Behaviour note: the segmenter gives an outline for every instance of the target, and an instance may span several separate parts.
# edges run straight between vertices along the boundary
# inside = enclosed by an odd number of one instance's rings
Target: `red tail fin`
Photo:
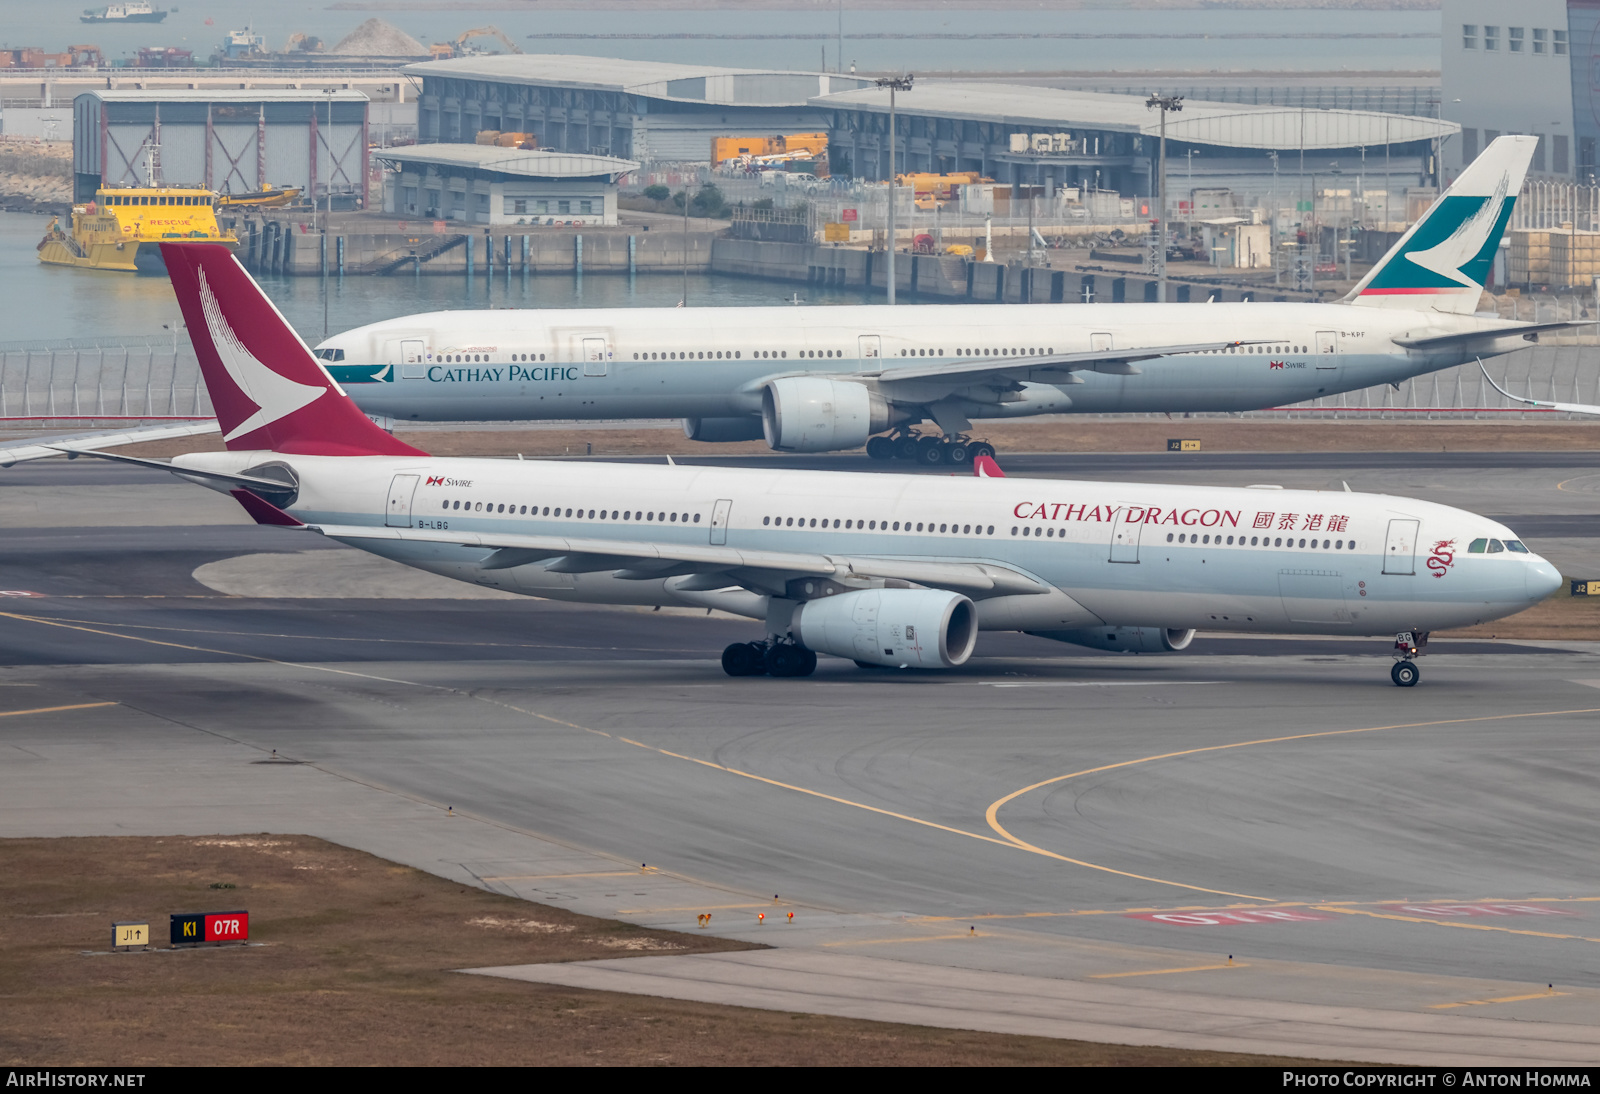
[[[270,450],[289,454],[426,456],[380,429],[361,412],[315,358],[280,313],[226,248],[215,244],[161,244],[161,250],[229,450]]]
[[[995,460],[987,455],[979,455],[973,462],[974,473],[977,477],[990,478],[998,478],[1005,477],[1004,473]]]

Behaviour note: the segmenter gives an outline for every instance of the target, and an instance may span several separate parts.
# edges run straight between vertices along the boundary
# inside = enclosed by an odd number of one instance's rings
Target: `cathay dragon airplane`
[[[870,456],[960,464],[994,449],[967,436],[973,421],[1061,413],[1247,411],[1384,384],[1525,347],[1565,323],[1516,323],[1474,313],[1537,140],[1505,135],[1493,142],[1339,305],[1287,303],[857,306],[758,308],[451,311],[410,316],[357,328],[321,342],[315,352],[365,412],[379,420],[500,420],[682,417],[689,437],[712,442],[763,438],[776,451],[815,452],[866,447]],[[919,436],[908,428],[931,418],[940,431]]]
[[[1504,526],[1471,513],[1417,500],[1368,494],[1053,480],[653,466],[432,457],[381,429],[359,410],[226,249],[205,243],[161,245],[222,431],[226,451],[178,456],[169,463],[60,446],[61,451],[170,470],[182,478],[233,495],[258,522],[312,531],[391,560],[457,579],[534,596],[599,604],[686,605],[721,609],[762,622],[761,638],[727,647],[721,662],[729,675],[807,676],[821,653],[853,660],[860,666],[951,668],[967,662],[983,629],[1020,631],[1103,650],[1181,651],[1200,627],[1219,631],[1399,636],[1393,680],[1408,687],[1418,679],[1415,657],[1433,629],[1471,625],[1520,611],[1557,589],[1562,577]]]

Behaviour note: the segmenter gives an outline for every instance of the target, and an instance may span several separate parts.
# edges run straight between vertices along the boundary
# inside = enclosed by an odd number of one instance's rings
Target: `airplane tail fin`
[[[1001,478],[1006,477],[996,461],[987,455],[979,455],[973,462],[973,469],[976,477],[985,478]]]
[[[328,373],[228,249],[216,244],[162,244],[161,249],[228,450],[270,450],[288,454],[426,456],[423,452],[396,439],[367,418]]]
[[[1472,314],[1476,309],[1539,138],[1526,135],[1506,135],[1494,140],[1467,168],[1344,299],[1344,303],[1368,306],[1425,309],[1457,314]]]

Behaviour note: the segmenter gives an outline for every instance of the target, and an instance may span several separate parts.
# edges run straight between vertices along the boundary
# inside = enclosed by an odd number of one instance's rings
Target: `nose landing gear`
[[[1420,679],[1420,671],[1415,661],[1425,650],[1428,638],[1428,632],[1402,632],[1395,637],[1396,660],[1391,670],[1391,678],[1395,685],[1402,687],[1414,687]]]

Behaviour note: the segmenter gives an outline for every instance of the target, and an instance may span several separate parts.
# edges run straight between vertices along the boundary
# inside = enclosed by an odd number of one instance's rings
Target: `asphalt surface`
[[[975,661],[955,674],[868,672],[828,657],[809,680],[728,679],[715,661],[722,645],[754,636],[750,622],[681,612],[605,611],[538,601],[235,598],[192,577],[206,563],[267,552],[348,550],[311,537],[238,523],[230,499],[201,490],[173,495],[164,475],[78,464],[12,468],[0,481],[0,511],[11,515],[0,556],[0,834],[307,830],[507,892],[642,922],[693,929],[694,908],[716,907],[720,931],[757,938],[754,908],[800,909],[792,944],[937,965],[1063,978],[1176,973],[1182,988],[1246,998],[1390,1008],[1398,1017],[1446,1005],[1531,1022],[1592,1023],[1600,997],[1600,749],[1600,645],[1443,643],[1425,660],[1419,688],[1393,688],[1383,641],[1208,639],[1178,657],[1113,656],[1014,635],[984,635]],[[1596,498],[1562,489],[1574,465],[1553,457],[1433,469],[1427,495],[1520,499],[1519,520],[1586,537]],[[1229,954],[1254,964],[1249,975],[1204,980]],[[1306,475],[1346,475],[1350,458],[1322,457]],[[1366,474],[1409,474],[1398,457]],[[650,864],[634,881],[616,864]]]

